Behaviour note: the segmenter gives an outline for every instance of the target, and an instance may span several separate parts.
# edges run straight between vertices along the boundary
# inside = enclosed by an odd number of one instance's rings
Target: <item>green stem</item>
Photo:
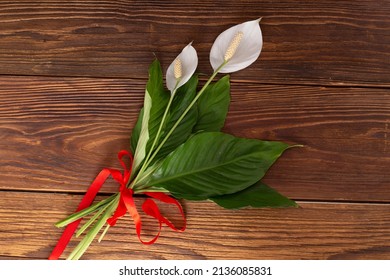
[[[110,227],[109,223],[108,225],[107,223],[106,227],[101,235],[98,240],[98,243],[100,243],[103,239],[105,235],[108,231],[108,230]]]
[[[145,187],[137,188],[136,192],[135,190],[134,193],[135,194],[142,194],[146,192],[158,192],[169,193],[169,191],[165,189],[158,187],[151,187],[147,186],[149,187]]]
[[[98,210],[102,207],[111,202],[118,194],[114,194],[109,197],[82,210],[75,213],[60,221],[55,224],[56,227],[63,227],[93,212]]]
[[[161,121],[157,132],[151,147],[144,161],[144,163],[141,167],[140,171],[137,173],[139,174],[143,173],[147,167],[146,163],[149,159],[153,151],[154,147],[155,147],[160,136],[161,131],[168,113],[176,92],[178,82],[177,82],[175,87],[171,94],[169,101],[165,110]],[[135,179],[131,184],[130,180],[126,186],[132,188],[138,180],[138,175],[137,175]]]
[[[94,216],[87,221],[76,233],[76,237],[78,237],[94,222],[107,208],[110,204],[108,203],[96,212]]]
[[[112,214],[115,210],[117,206],[119,200],[118,196],[117,199],[113,200],[110,204],[110,205],[104,214],[100,217],[96,223],[83,239],[67,258],[69,260],[78,260],[84,253],[88,248],[93,240],[99,232],[106,222],[107,220]]]
[[[147,179],[150,175],[154,173],[154,172],[157,168],[159,165],[155,166],[153,166],[148,169],[145,170],[137,179],[137,181],[132,184],[132,188],[138,187],[138,186],[143,184],[143,181]],[[136,183],[138,184],[135,184]]]
[[[205,90],[215,77],[221,69],[221,68],[227,64],[226,60],[222,65],[217,68],[202,88],[198,93],[197,95],[190,104],[187,108],[182,114],[167,134],[148,161],[143,165],[147,167],[153,160],[163,146],[166,142],[173,132],[181,122],[190,110],[201,96]]]

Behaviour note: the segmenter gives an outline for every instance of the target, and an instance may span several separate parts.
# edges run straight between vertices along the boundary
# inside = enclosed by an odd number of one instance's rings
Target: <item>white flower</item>
[[[214,70],[215,71],[225,63],[225,65],[217,72],[224,73],[229,73],[241,70],[252,64],[259,57],[263,43],[261,30],[259,25],[260,19],[249,21],[234,26],[221,33],[216,39],[211,49],[210,56],[210,62]]]
[[[188,44],[169,66],[166,73],[166,84],[168,89],[172,92],[177,89],[188,81],[194,73],[197,67],[198,63],[198,59],[196,50],[192,47],[192,43]]]

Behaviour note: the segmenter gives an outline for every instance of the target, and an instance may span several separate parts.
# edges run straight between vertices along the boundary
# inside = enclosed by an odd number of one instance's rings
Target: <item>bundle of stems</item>
[[[218,73],[227,62],[226,60],[213,73],[189,105],[174,124],[163,139],[157,144],[166,121],[166,118],[176,94],[181,75],[180,70],[181,66],[177,59],[174,65],[176,66],[175,70],[177,82],[171,93],[169,101],[164,113],[159,127],[150,150],[142,163],[140,168],[133,168],[128,182],[126,187],[132,189],[135,194],[141,194],[145,192],[169,192],[163,188],[152,186],[148,186],[143,184],[149,175],[158,167],[158,163],[151,164],[157,155],[174,131],[180,124],[191,109],[195,104]],[[119,192],[112,195],[107,198],[71,215],[55,224],[56,227],[65,227],[71,223],[90,215],[91,216],[76,233],[76,237],[78,237],[88,230],[85,236],[67,258],[69,260],[77,260],[82,256],[105,225],[107,225],[98,239],[98,243],[103,239],[110,227],[106,222],[113,214],[118,206],[120,194]]]

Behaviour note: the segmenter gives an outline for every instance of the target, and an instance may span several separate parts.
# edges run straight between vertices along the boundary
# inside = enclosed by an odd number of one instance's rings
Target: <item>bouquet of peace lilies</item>
[[[79,259],[105,225],[100,241],[110,226],[114,226],[117,220],[127,213],[133,218],[138,237],[143,244],[150,244],[157,240],[159,233],[151,241],[143,241],[141,237],[141,219],[133,198],[133,194],[142,194],[150,197],[142,204],[142,210],[148,215],[156,219],[160,225],[165,224],[174,230],[183,231],[186,225],[178,229],[165,217],[161,214],[154,200],[175,205],[185,220],[183,209],[176,199],[199,200],[210,200],[225,208],[260,207],[295,207],[296,203],[281,195],[260,181],[270,167],[290,145],[280,142],[240,138],[221,132],[228,110],[230,99],[230,87],[228,74],[213,83],[217,73],[229,73],[241,70],[256,61],[260,54],[263,41],[258,19],[231,27],[217,37],[210,52],[210,61],[214,72],[198,92],[198,76],[194,74],[198,63],[197,53],[191,43],[185,47],[168,68],[166,72],[166,89],[164,85],[161,67],[157,58],[149,67],[149,79],[146,86],[144,104],[131,136],[131,153],[127,151],[120,151],[118,157],[124,169],[123,174],[120,170],[106,168],[101,171],[94,181],[74,214],[56,224],[59,227],[68,226],[49,259],[58,259],[64,250],[83,217],[90,216],[89,220],[78,229],[77,236],[90,229],[67,259]],[[118,193],[92,205],[97,192],[110,175],[121,185]],[[130,157],[130,168],[123,162],[122,157]]]

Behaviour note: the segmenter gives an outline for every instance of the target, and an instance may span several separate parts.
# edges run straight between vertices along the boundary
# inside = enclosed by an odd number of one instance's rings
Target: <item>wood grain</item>
[[[293,199],[365,201],[390,201],[390,145],[388,138],[390,114],[390,91],[386,89],[364,88],[349,88],[255,85],[232,81],[232,103],[224,131],[238,136],[303,144],[304,148],[288,150],[267,175],[265,181]],[[120,149],[128,149],[129,137],[142,103],[145,82],[140,80],[30,77],[4,77],[0,78],[0,131],[0,189],[9,190],[84,192],[99,170],[105,167],[119,167],[115,156]],[[115,192],[118,186],[109,183],[103,192]]]
[[[198,51],[200,60],[199,71],[209,73],[208,53],[213,42],[219,33],[231,26],[247,20],[263,17],[261,24],[264,35],[264,47],[260,60],[249,68],[236,74],[241,80],[282,84],[364,85],[389,87],[390,19],[390,5],[388,1],[357,0],[352,2],[336,0],[306,1],[206,1],[85,1],[0,1],[0,74],[23,75],[77,76],[145,78],[147,66],[156,54],[166,67],[188,42],[193,41]]]
[[[315,203],[300,203],[301,209],[251,209],[235,211],[223,209],[209,202],[184,202],[188,221],[188,229],[182,233],[172,232],[165,226],[157,243],[151,246],[141,245],[134,233],[134,228],[129,217],[123,219],[109,231],[102,243],[93,243],[83,258],[88,259],[341,259],[388,259],[390,255],[390,205],[343,204]],[[28,259],[47,259],[62,231],[53,226],[53,223],[71,213],[78,203],[81,196],[75,195],[9,192],[1,191],[0,210],[0,258]],[[144,224],[147,237],[155,226],[154,222],[149,220]],[[74,239],[66,253],[76,244]],[[137,203],[142,202],[137,198]]]
[[[232,25],[260,17],[264,43],[260,59],[247,69],[232,74],[232,102],[224,131],[238,136],[303,144],[303,148],[289,149],[270,170],[264,181],[292,199],[298,200],[300,209],[265,209],[225,210],[209,202],[183,202],[188,221],[186,233],[176,233],[165,228],[157,244],[150,246],[140,244],[134,233],[134,226],[129,218],[121,220],[101,244],[94,243],[83,259],[390,259],[390,75],[390,1],[345,0],[293,1],[289,0],[167,1],[94,0],[66,1],[53,0],[39,1],[0,1],[0,259],[47,259],[62,232],[52,225],[74,211],[86,189],[99,171],[105,167],[119,167],[115,153],[129,147],[129,138],[143,100],[148,66],[157,55],[165,69],[188,42],[192,41],[198,52],[201,81],[211,71],[208,61],[210,47],[218,34]],[[155,221],[145,219],[145,238],[155,233]],[[101,192],[100,199],[119,187],[109,180]],[[164,207],[163,212],[177,222],[180,218]],[[136,197],[137,204],[144,198]],[[74,238],[70,247],[77,245]]]

